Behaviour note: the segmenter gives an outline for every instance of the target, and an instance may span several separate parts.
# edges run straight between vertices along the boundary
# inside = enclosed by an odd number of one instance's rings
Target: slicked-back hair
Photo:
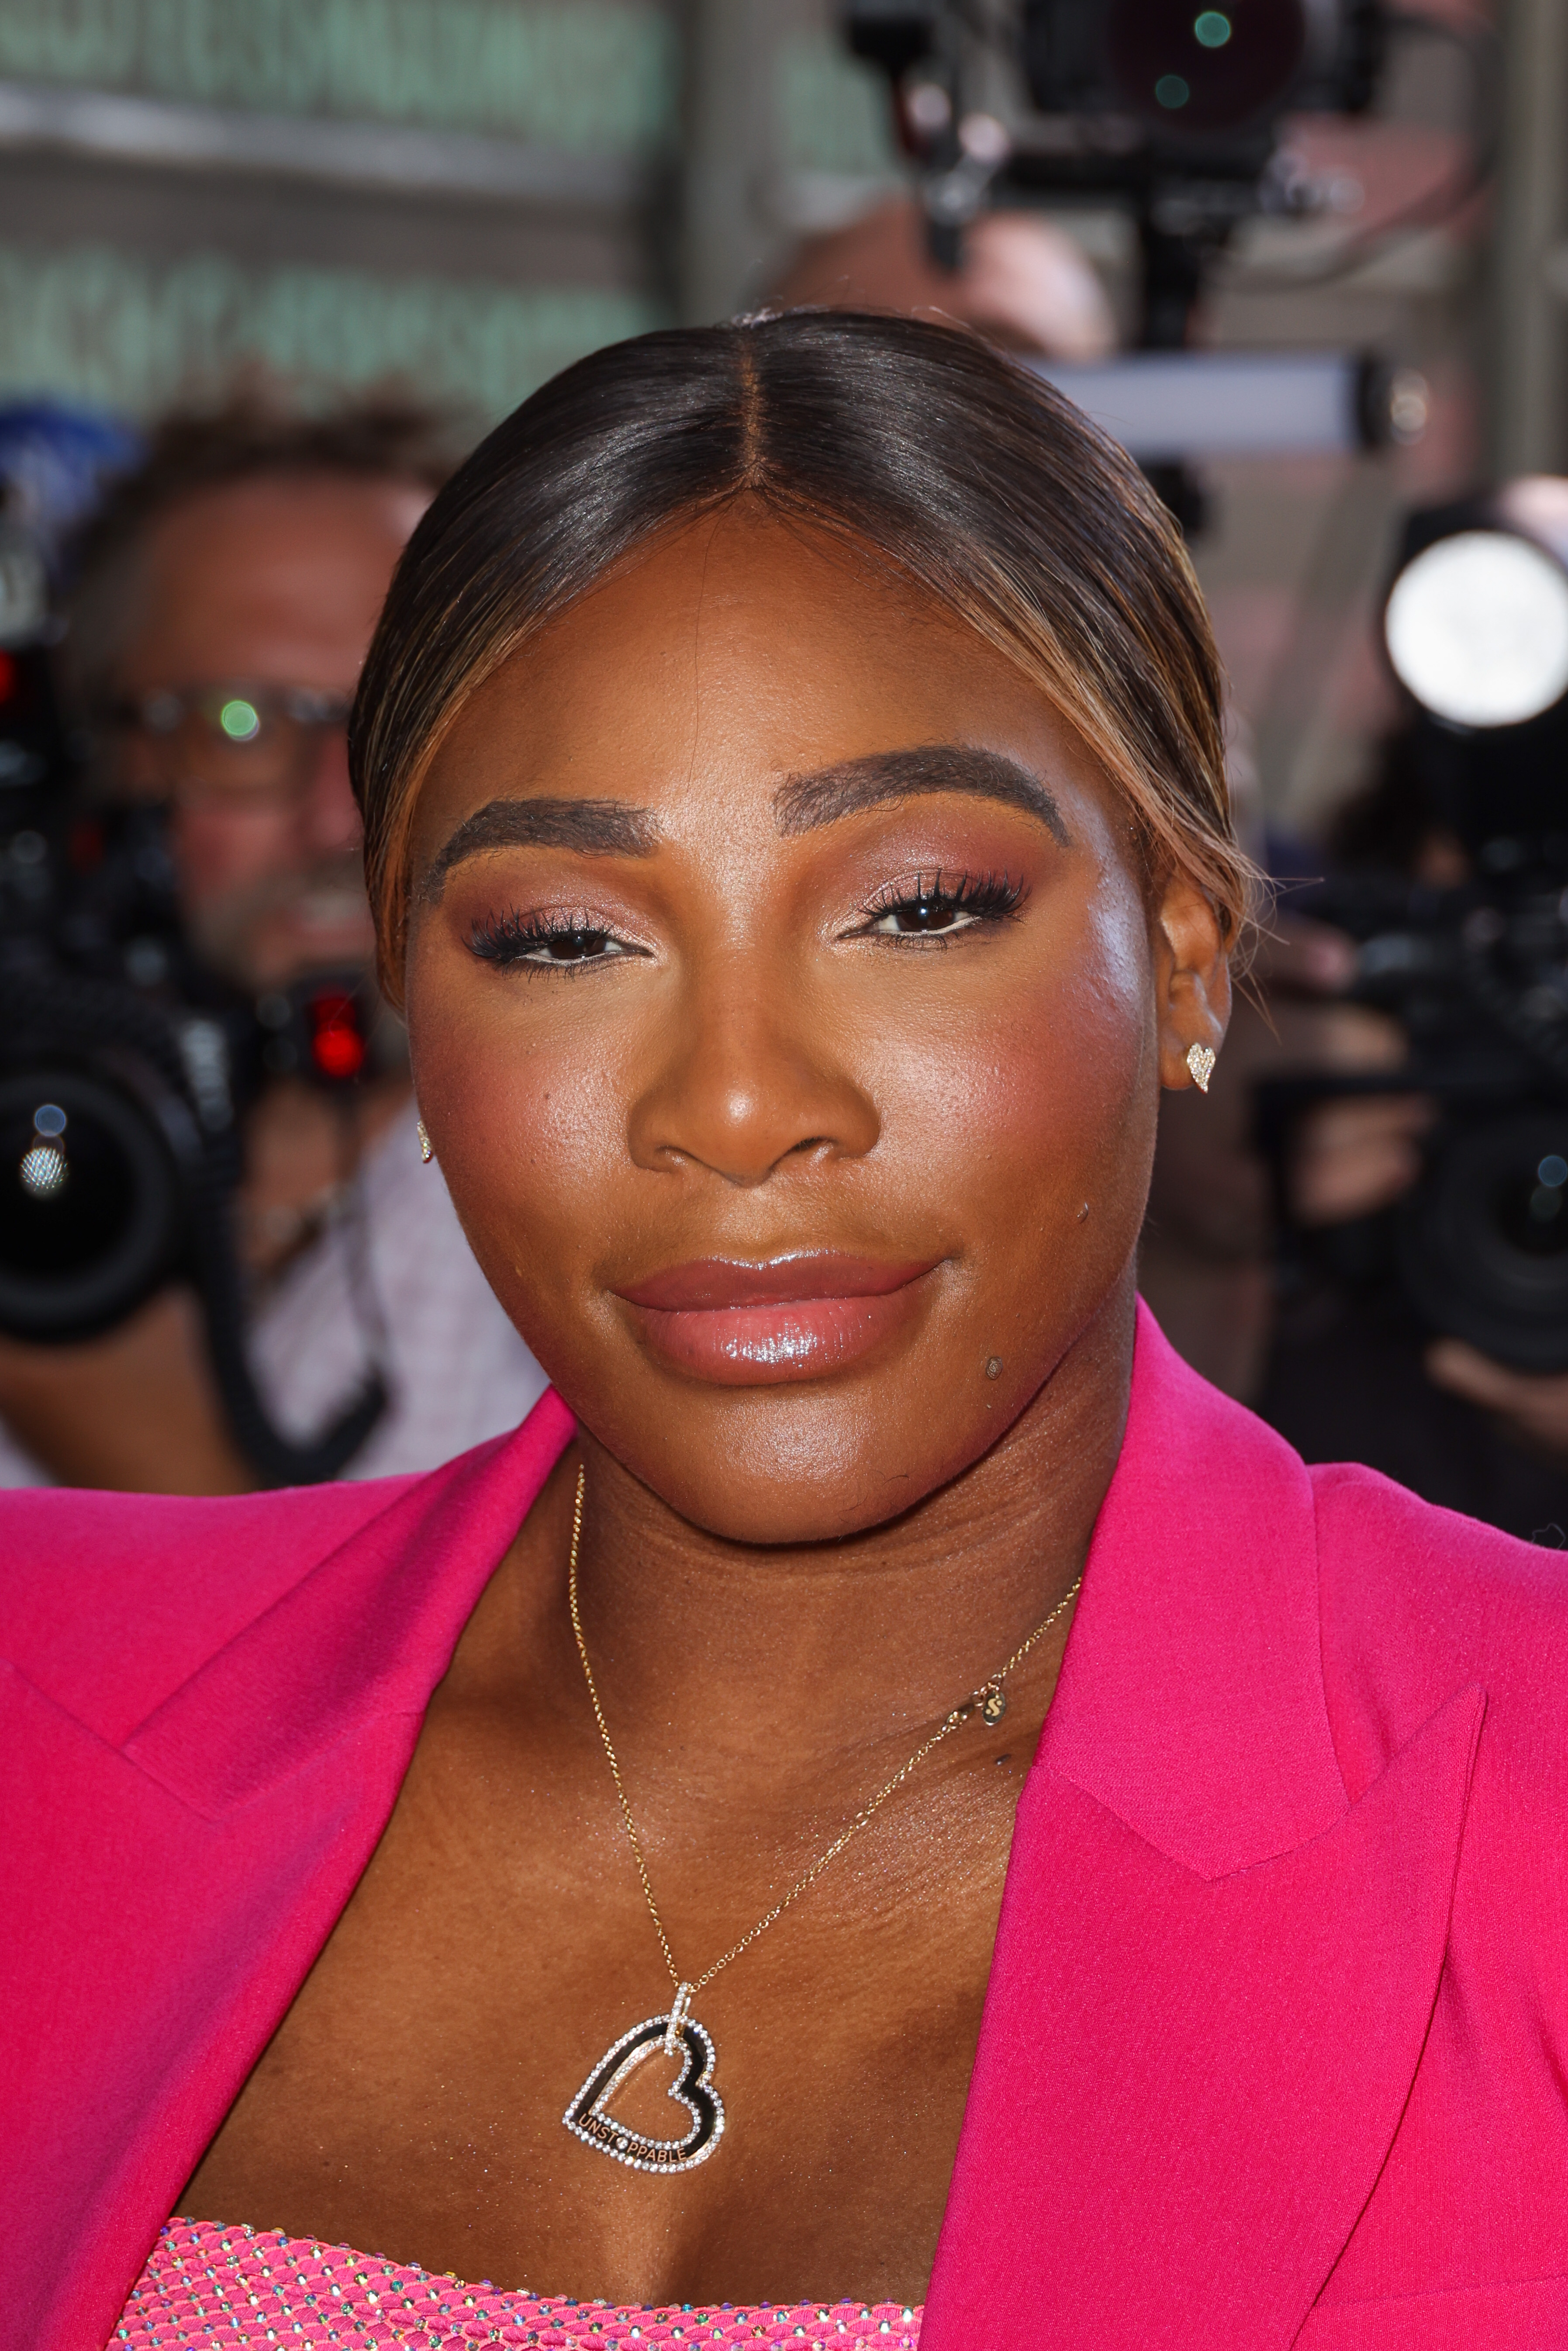
[[[364,820],[368,879],[380,932],[384,985],[400,1000],[406,932],[408,840],[414,797],[434,751],[470,695],[521,643],[673,527],[742,499],[872,555],[1014,661],[1095,756],[1120,793],[1151,882],[1178,867],[1200,883],[1233,939],[1246,918],[1250,870],[1234,835],[1225,775],[1221,673],[1202,598],[1173,520],[1130,459],[1049,385],[967,332],[894,316],[797,309],[707,328],[655,332],[601,350],[555,377],[489,435],[433,502],[402,559],[367,662],[350,729],[350,763]]]

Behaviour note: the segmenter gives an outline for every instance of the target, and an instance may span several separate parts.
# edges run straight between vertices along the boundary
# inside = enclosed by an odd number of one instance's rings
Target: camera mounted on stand
[[[1008,18],[947,0],[851,0],[843,16],[851,49],[889,75],[901,142],[917,166],[934,257],[949,269],[960,266],[963,232],[988,203],[1115,197],[1134,211],[1143,258],[1140,346],[1180,348],[1207,266],[1242,219],[1256,212],[1298,213],[1313,208],[1312,191],[1279,161],[1278,127],[1286,112],[1362,113],[1374,100],[1386,46],[1387,13],[1377,0],[1238,0],[1208,8],[1188,0],[1027,0]],[[977,70],[988,66],[1020,84],[1028,105],[1008,120],[970,99]]]
[[[1280,282],[1303,285],[1337,274],[1396,231],[1432,223],[1484,179],[1491,144],[1491,49],[1479,37],[1368,0],[848,0],[841,19],[850,48],[887,76],[898,142],[915,168],[933,257],[949,270],[961,266],[966,230],[988,208],[1115,206],[1132,218],[1141,265],[1132,353],[1099,368],[1033,363],[1131,452],[1190,537],[1202,528],[1206,498],[1192,461],[1207,454],[1263,455],[1367,448],[1418,438],[1425,423],[1426,389],[1413,371],[1364,354],[1207,352],[1188,348],[1194,311],[1212,269],[1243,224],[1259,215],[1301,222],[1337,214],[1343,174],[1312,175],[1281,138],[1287,120],[1305,114],[1361,115],[1375,104],[1396,39],[1437,38],[1464,54],[1475,115],[1472,166],[1372,236],[1338,239],[1334,252]],[[1268,411],[1240,359],[1266,363]]]

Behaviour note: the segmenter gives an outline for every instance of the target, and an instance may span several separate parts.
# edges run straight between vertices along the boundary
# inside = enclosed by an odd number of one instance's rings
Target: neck
[[[1120,1446],[1132,1366],[1133,1299],[1129,1284],[1077,1339],[1010,1429],[965,1473],[891,1521],[828,1543],[772,1548],[734,1543],[691,1526],[583,1434],[585,1496],[579,1567],[580,1610],[591,1661],[618,1748],[646,1775],[689,1779],[695,1755],[727,1776],[751,1758],[769,1779],[812,1775],[878,1742],[915,1736],[999,1669],[1075,1583]],[[1009,1704],[1042,1717],[1060,1660],[1065,1622],[1009,1678]],[[564,1609],[566,1527],[559,1528],[560,1580],[542,1579],[553,1669],[580,1677]],[[570,1492],[558,1499],[570,1526]]]

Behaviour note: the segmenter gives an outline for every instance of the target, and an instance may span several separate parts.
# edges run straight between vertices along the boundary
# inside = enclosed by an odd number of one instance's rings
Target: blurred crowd
[[[261,997],[318,969],[371,971],[372,947],[344,734],[355,678],[398,554],[455,458],[446,422],[402,400],[372,400],[308,415],[254,386],[221,407],[165,417],[77,534],[64,599],[63,682],[89,747],[89,789],[107,802],[158,805],[192,950],[229,984]],[[1388,1206],[1416,1180],[1432,1104],[1398,1084],[1408,1045],[1396,1019],[1347,998],[1355,948],[1291,883],[1372,861],[1439,885],[1464,878],[1465,854],[1402,768],[1397,741],[1326,843],[1272,844],[1254,820],[1249,845],[1278,883],[1211,1090],[1166,1097],[1141,1269],[1144,1290],[1176,1345],[1207,1378],[1260,1410],[1312,1459],[1359,1458],[1434,1499],[1548,1542],[1568,1529],[1568,1377],[1511,1371],[1455,1339],[1434,1338],[1396,1296],[1331,1279],[1280,1280],[1281,1235],[1352,1224]],[[347,1474],[423,1468],[517,1421],[544,1377],[501,1313],[468,1253],[436,1166],[423,1165],[400,1026],[384,1013],[364,1075],[348,1094],[280,1074],[247,1110],[238,1217],[256,1376],[281,1426],[301,1435],[323,1425],[361,1376],[371,1333],[392,1399]],[[193,1298],[176,1284],[103,1336],[57,1346],[0,1339],[0,1477],[189,1492],[235,1491],[256,1481],[214,1390]],[[1041,219],[998,213],[976,224],[959,276],[936,270],[912,204],[893,202],[851,229],[808,244],[772,291],[775,301],[919,310],[956,319],[1014,350],[1091,360],[1114,349],[1115,327],[1100,281],[1072,241]],[[1285,1071],[1348,1079],[1355,1090],[1310,1109],[1271,1154],[1260,1142],[1259,1084]]]

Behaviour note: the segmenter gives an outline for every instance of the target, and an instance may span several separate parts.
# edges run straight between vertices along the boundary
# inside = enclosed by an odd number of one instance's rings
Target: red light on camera
[[[335,992],[316,997],[309,1005],[311,1060],[321,1075],[337,1081],[355,1077],[365,1064],[368,1044],[360,1026],[358,1007],[352,996]]]

